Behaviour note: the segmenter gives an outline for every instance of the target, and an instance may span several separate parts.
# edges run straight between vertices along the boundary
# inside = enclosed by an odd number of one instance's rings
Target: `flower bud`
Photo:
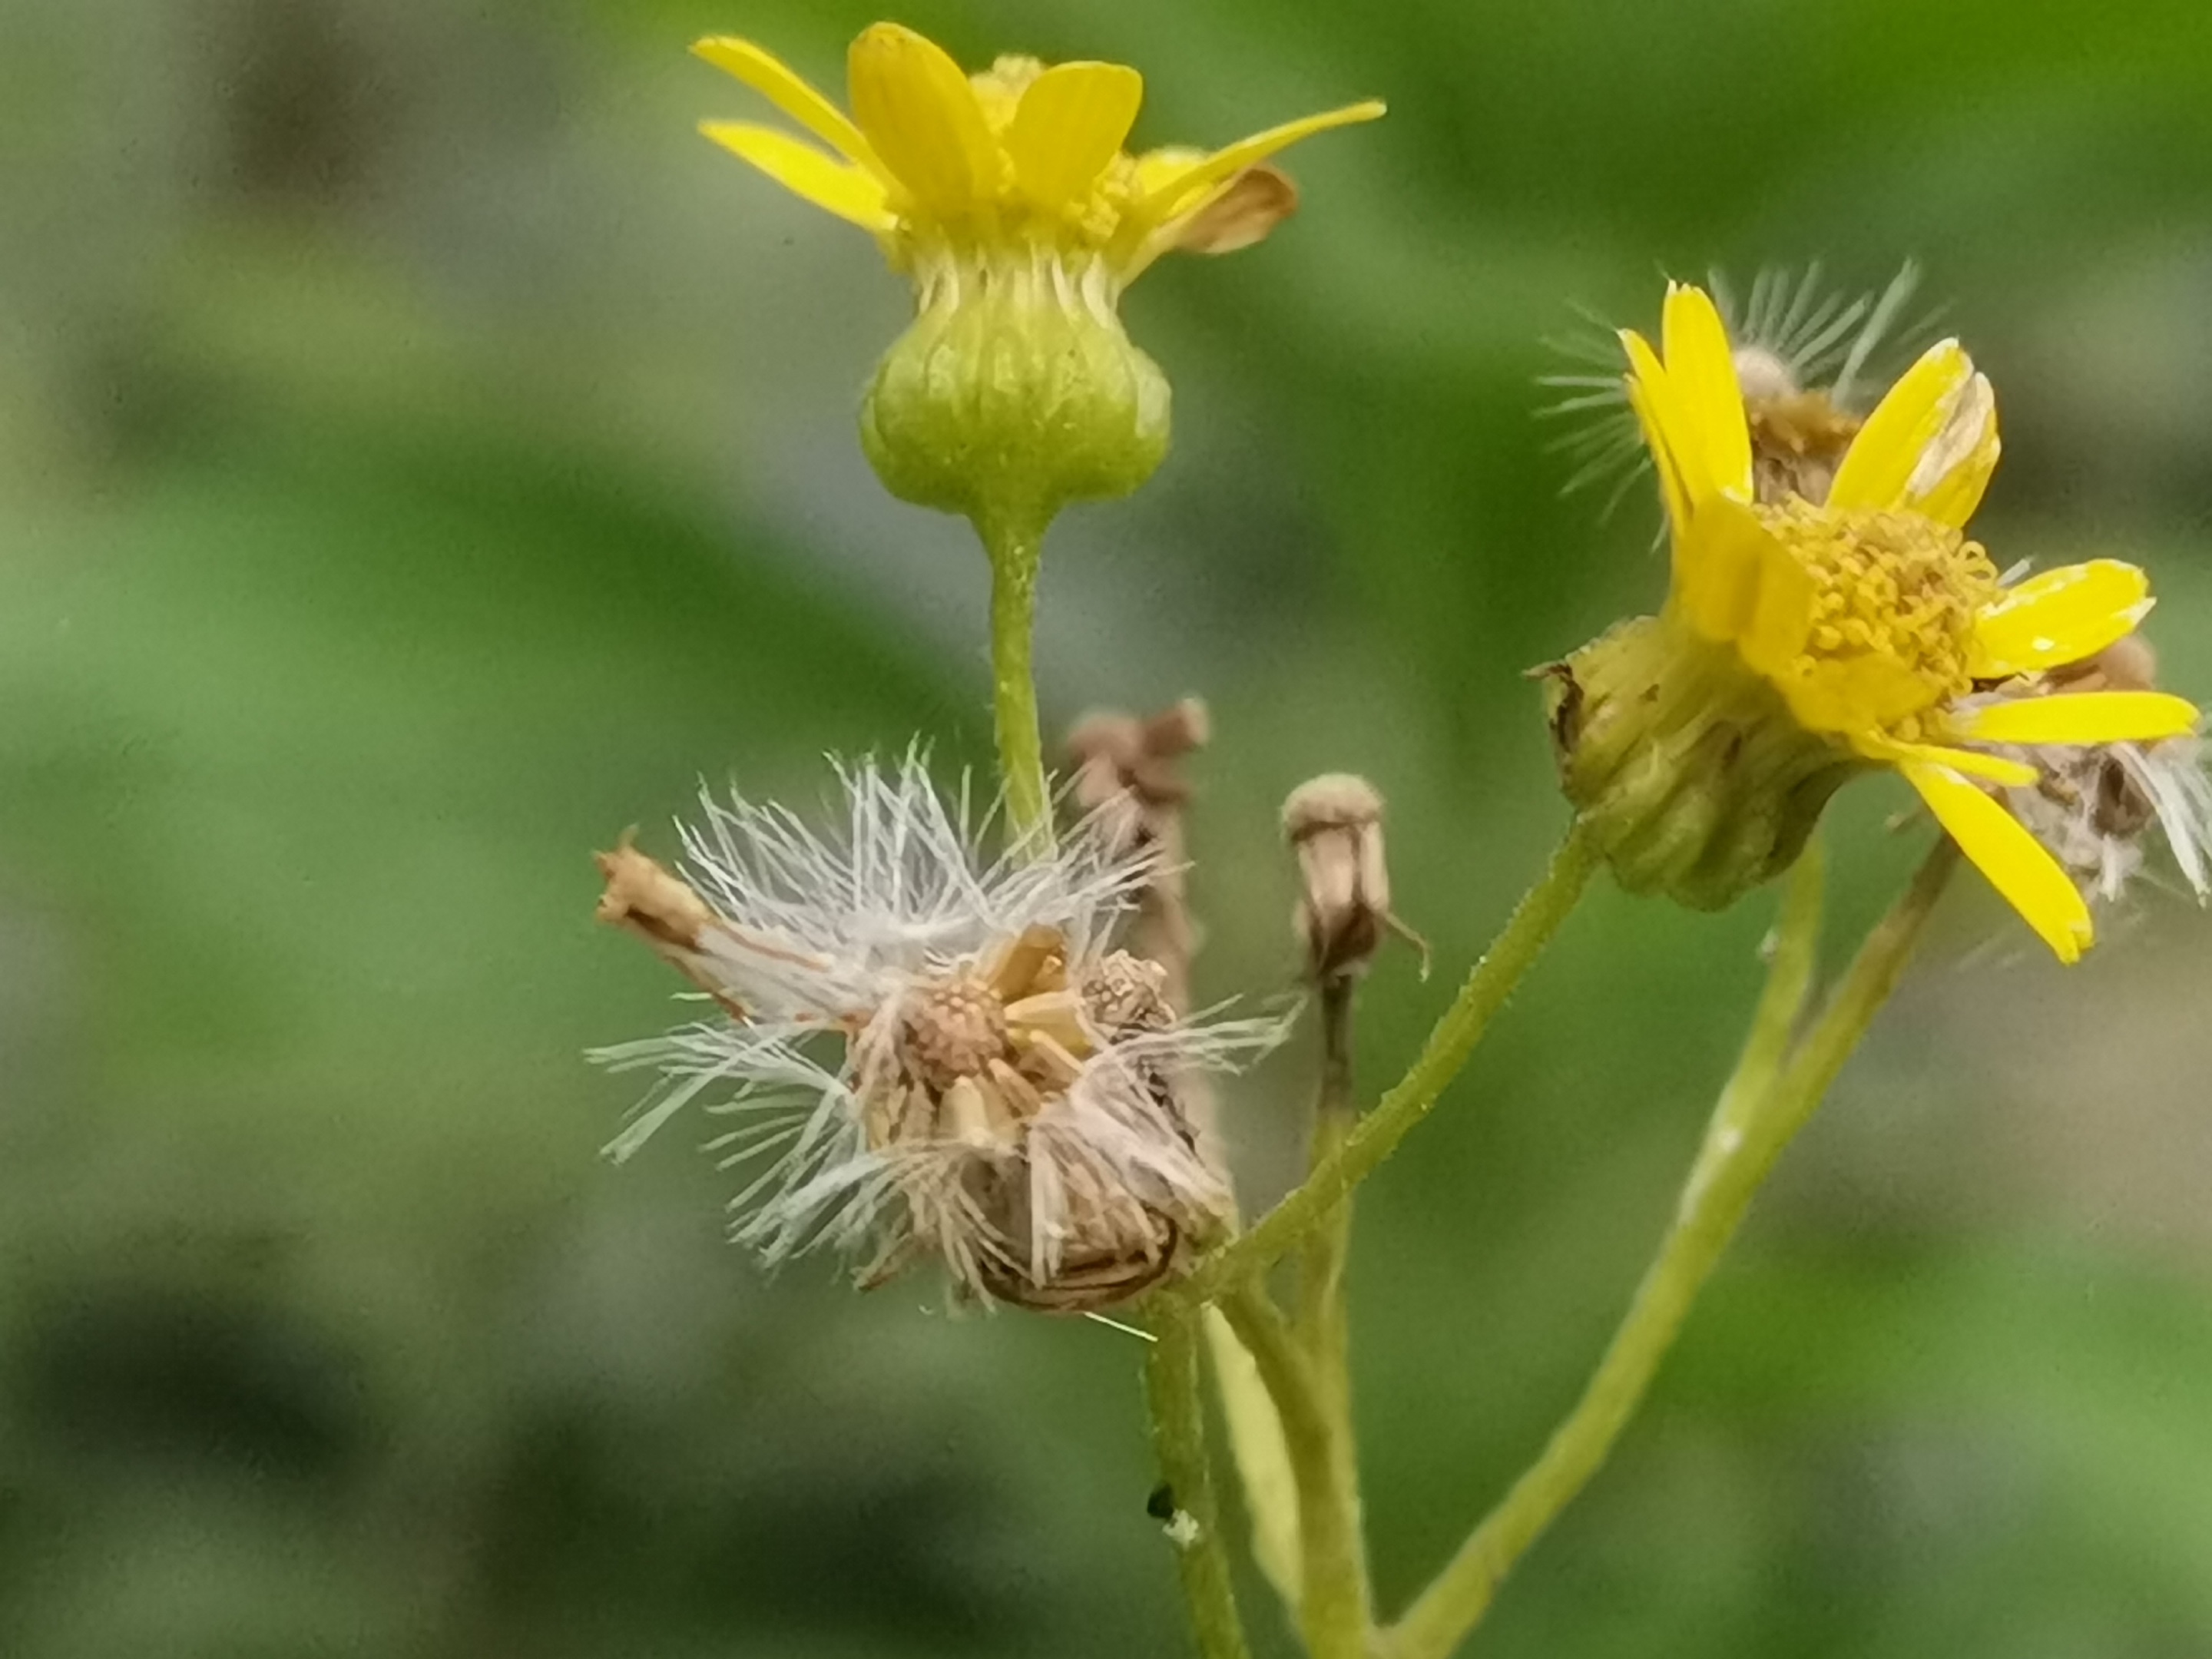
[[[882,359],[863,403],[860,428],[866,455],[888,489],[904,501],[974,518],[1011,515],[1040,526],[1070,501],[1126,495],[1148,479],[1166,453],[1170,423],[1170,386],[1152,359],[1131,343],[1115,313],[1111,273],[1099,262],[1073,270],[1054,253],[1020,250],[947,258],[923,287],[916,320]]]
[[[1544,672],[1549,682],[1549,718],[1564,790],[1603,849],[1617,879],[1630,892],[1662,894],[1696,909],[1719,910],[1788,868],[1798,858],[1831,794],[1865,764],[1825,735],[1802,728],[1772,684],[1747,672],[1733,652],[1698,639],[1666,619],[1646,617],[1624,623]]]
[[[1302,890],[1292,922],[1307,953],[1309,973],[1316,982],[1350,979],[1364,973],[1387,933],[1396,933],[1420,944],[1392,914],[1382,823],[1382,799],[1369,781],[1352,774],[1316,776],[1293,791],[1285,802],[1282,814],[1285,839],[1297,857]]]

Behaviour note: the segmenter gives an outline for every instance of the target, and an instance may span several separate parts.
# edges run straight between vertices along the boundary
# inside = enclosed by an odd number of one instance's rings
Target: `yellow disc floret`
[[[1810,579],[1805,641],[1775,678],[1811,729],[1844,732],[1881,728],[1909,743],[1927,738],[1922,713],[1971,690],[1971,646],[1978,613],[1999,591],[1996,572],[1983,548],[1953,528],[1907,511],[1872,508],[1836,509],[1795,500],[1753,511]]]

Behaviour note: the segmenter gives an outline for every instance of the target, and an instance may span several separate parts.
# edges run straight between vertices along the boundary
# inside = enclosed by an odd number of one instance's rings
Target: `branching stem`
[[[1573,908],[1601,859],[1591,837],[1578,825],[1571,830],[1544,873],[1522,900],[1487,953],[1478,962],[1409,1071],[1274,1209],[1186,1280],[1182,1293],[1190,1300],[1207,1300],[1260,1271],[1301,1243],[1384,1160],[1437,1104],[1511,994]]]
[[[1540,1454],[1393,1630],[1382,1645],[1387,1659],[1446,1659],[1485,1615],[1505,1574],[1601,1467],[1643,1398],[1654,1374],[1776,1160],[1810,1115],[1898,982],[1957,859],[1948,839],[1930,854],[1908,889],[1868,939],[1810,1030],[1792,1049],[1789,1040],[1810,981],[1820,907],[1818,863],[1802,864],[1787,902],[1768,986],[1738,1071],[1721,1097],[1680,1200],[1676,1216],[1611,1344],[1578,1401]]]

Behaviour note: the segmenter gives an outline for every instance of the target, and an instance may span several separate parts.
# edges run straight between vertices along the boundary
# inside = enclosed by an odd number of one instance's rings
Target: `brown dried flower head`
[[[611,1151],[622,1158],[694,1099],[737,1124],[708,1144],[751,1178],[733,1202],[736,1234],[773,1261],[823,1245],[854,1258],[862,1284],[881,1283],[921,1256],[936,1255],[963,1290],[1048,1311],[1085,1311],[1131,1297],[1168,1273],[1231,1213],[1229,1188],[1202,1155],[1177,1091],[1181,1078],[1241,1064],[1279,1039],[1274,1021],[1188,1023],[1161,995],[1161,969],[1115,945],[1112,934],[1150,875],[1147,855],[1115,846],[1103,823],[1087,821],[1048,855],[984,856],[978,835],[911,756],[901,769],[845,768],[840,839],[820,836],[780,808],[708,802],[706,824],[685,834],[689,867],[680,875],[625,845],[602,858],[601,918],[637,934],[714,1000],[724,1016],[605,1054],[613,1064],[658,1069],[661,1085]]]
[[[1306,951],[1309,973],[1318,982],[1363,974],[1387,933],[1396,933],[1421,948],[1425,963],[1426,948],[1393,914],[1382,820],[1384,803],[1371,784],[1356,775],[1332,774],[1314,777],[1294,790],[1285,802],[1282,817],[1285,838],[1297,859],[1302,889],[1292,921]]]

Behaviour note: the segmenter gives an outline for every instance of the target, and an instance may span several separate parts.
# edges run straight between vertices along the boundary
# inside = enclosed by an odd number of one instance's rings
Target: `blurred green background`
[[[696,33],[749,33],[832,86],[864,5],[627,0],[5,0],[0,6],[0,1653],[9,1657],[1152,1656],[1180,1650],[1168,1548],[1147,1515],[1133,1340],[1093,1323],[948,1316],[919,1280],[861,1298],[812,1261],[767,1283],[720,1238],[724,1183],[680,1127],[618,1172],[597,1157],[634,1092],[580,1055],[672,1021],[671,976],[629,941],[593,928],[589,853],[634,822],[660,848],[702,775],[812,799],[822,755],[933,736],[949,764],[988,754],[980,561],[961,526],[889,501],[859,457],[852,404],[906,298],[864,238],[788,199],[692,134],[697,117],[758,113],[750,94],[683,52]],[[2166,599],[2152,627],[2177,689],[2212,694],[2212,34],[2201,0],[2091,9],[2033,0],[1410,4],[924,3],[902,15],[976,64],[1003,48],[1136,62],[1150,79],[1140,142],[1216,141],[1368,93],[1391,117],[1297,152],[1307,210],[1254,252],[1158,267],[1126,312],[1177,388],[1176,451],[1138,500],[1066,518],[1048,554],[1041,634],[1050,718],[1203,693],[1217,716],[1195,827],[1207,993],[1279,989],[1292,972],[1274,805],[1306,775],[1354,767],[1387,792],[1400,907],[1438,946],[1435,980],[1389,961],[1366,997],[1364,1076],[1392,1076],[1562,824],[1528,668],[1657,599],[1665,577],[1641,493],[1601,524],[1530,416],[1570,300],[1648,322],[1662,275],[1820,258],[1858,285],[1916,256],[2004,398],[2008,453],[1983,523],[2002,562],[2119,551],[2149,563]],[[1477,1646],[1505,1655],[2194,1656],[2212,1652],[2212,1041],[2205,919],[2153,893],[2071,974],[1967,883],[1908,987],[1767,1197],[1614,1464],[1514,1579]],[[1768,898],[1716,920],[1601,892],[1576,919],[1461,1086],[1364,1200],[1355,1272],[1358,1384],[1382,1592],[1399,1604],[1536,1447],[1597,1352],[1660,1225],[1749,1006]],[[1250,1203],[1289,1177],[1306,1056],[1295,1050],[1238,1089],[1229,1121]],[[1869,919],[1917,852],[1871,783],[1833,821],[1844,921]],[[1279,1654],[1283,1624],[1254,1581],[1255,1630]]]

